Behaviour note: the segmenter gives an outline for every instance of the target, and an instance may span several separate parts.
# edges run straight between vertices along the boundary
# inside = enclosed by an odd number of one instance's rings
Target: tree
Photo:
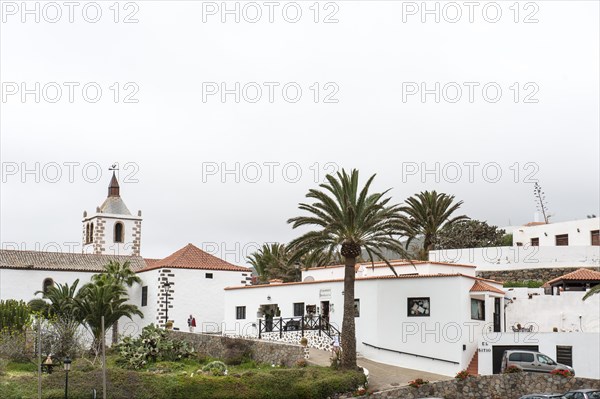
[[[600,293],[600,284],[596,285],[589,290],[583,298],[584,301],[588,299],[588,298],[592,296]]]
[[[53,351],[54,355],[61,357],[69,355],[74,358],[75,353],[73,353],[78,346],[77,339],[77,331],[81,323],[81,315],[77,306],[77,299],[79,295],[77,288],[80,280],[76,279],[71,286],[68,283],[51,286],[45,291],[38,291],[34,294],[42,294],[42,298],[33,299],[29,303],[32,312],[36,312],[48,322],[51,327],[51,335],[53,335]]]
[[[93,275],[91,280],[99,284],[114,284],[123,287],[131,287],[135,284],[142,284],[142,281],[136,273],[131,269],[129,260],[122,264],[116,261],[111,261],[103,267],[105,269],[103,273]],[[112,343],[115,344],[118,342],[118,333],[119,329],[117,320],[112,326]]]
[[[405,231],[409,238],[406,243],[407,248],[411,241],[418,236],[423,235],[423,245],[418,257],[422,260],[427,260],[429,251],[433,249],[438,233],[443,229],[451,225],[460,221],[470,219],[464,215],[451,217],[454,212],[462,205],[463,201],[454,202],[454,196],[434,191],[425,191],[408,198],[405,205],[401,209],[405,216]]]
[[[370,177],[363,188],[359,191],[359,173],[356,169],[348,173],[344,169],[335,176],[326,175],[327,182],[318,186],[323,190],[311,189],[305,197],[315,200],[312,204],[300,203],[299,209],[308,212],[309,216],[299,216],[287,220],[295,228],[303,226],[317,226],[316,230],[310,231],[291,241],[287,248],[293,253],[292,260],[300,259],[314,251],[324,252],[332,256],[339,251],[344,260],[345,267],[344,288],[344,307],[341,337],[342,350],[341,367],[349,369],[356,368],[356,344],[354,310],[354,296],[355,268],[357,257],[361,255],[361,248],[365,249],[372,262],[374,256],[385,260],[389,267],[394,270],[382,253],[386,249],[400,253],[404,253],[403,245],[394,237],[402,230],[402,218],[399,205],[388,205],[390,198],[384,198],[388,191],[370,194],[369,190],[375,175]]]
[[[269,244],[265,244],[257,251],[248,256],[248,261],[255,269],[261,282],[266,282],[270,279],[282,279],[284,282],[299,281],[300,273],[300,266],[291,261],[290,256],[285,245],[278,243],[273,243]]]
[[[122,317],[126,317],[132,319],[134,315],[143,317],[143,315],[136,305],[126,303],[128,300],[126,288],[116,284],[109,284],[95,282],[86,284],[82,287],[76,300],[76,306],[83,322],[87,329],[91,332],[93,339],[93,344],[92,348],[97,354],[100,348],[102,334],[107,331]],[[104,316],[104,330],[102,330],[102,316]]]
[[[452,249],[469,248],[492,247],[501,246],[503,242],[503,238],[505,231],[497,228],[497,226],[490,226],[485,222],[477,220],[464,220],[448,225],[440,231],[434,244],[435,249]]]

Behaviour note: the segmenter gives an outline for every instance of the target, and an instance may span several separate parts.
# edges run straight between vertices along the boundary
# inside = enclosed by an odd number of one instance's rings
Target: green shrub
[[[17,332],[21,332],[29,325],[31,318],[31,311],[28,305],[23,301],[18,301],[10,299],[8,300],[0,300],[0,331]]]
[[[223,361],[228,365],[239,365],[245,361],[250,360],[252,353],[251,348],[252,342],[247,340],[241,339],[227,339],[224,344],[225,346],[225,351],[223,357]]]
[[[158,361],[175,361],[190,357],[194,351],[192,346],[188,342],[171,339],[166,331],[151,324],[143,329],[139,337],[135,338],[127,337],[117,346],[119,357],[116,362],[125,368],[136,369],[140,369],[151,363]]]
[[[8,360],[0,358],[0,376],[5,375],[6,373],[8,364]]]
[[[542,281],[534,280],[528,280],[526,281],[508,281],[503,283],[503,287],[508,288],[539,288],[544,284]]]
[[[224,375],[226,374],[227,370],[226,364],[220,361],[214,361],[207,364],[207,365],[202,368],[202,371],[209,373],[210,373],[215,376]]]

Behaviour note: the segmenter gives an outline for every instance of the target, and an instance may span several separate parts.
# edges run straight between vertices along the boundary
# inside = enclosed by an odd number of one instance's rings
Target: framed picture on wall
[[[412,317],[426,317],[430,316],[430,297],[422,297],[420,298],[407,298],[407,316]]]

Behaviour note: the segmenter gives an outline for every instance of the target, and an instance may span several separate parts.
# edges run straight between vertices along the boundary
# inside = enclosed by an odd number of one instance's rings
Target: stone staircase
[[[471,360],[467,368],[468,373],[472,375],[478,375],[478,351],[476,351]]]

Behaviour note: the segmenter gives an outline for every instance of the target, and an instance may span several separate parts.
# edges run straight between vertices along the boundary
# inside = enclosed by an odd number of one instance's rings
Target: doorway
[[[329,324],[330,308],[330,302],[328,301],[321,301],[321,311],[322,323],[323,329],[328,329]]]
[[[494,302],[493,323],[493,331],[496,332],[501,332],[501,315],[500,311],[501,309],[501,305],[500,298],[494,298]]]

